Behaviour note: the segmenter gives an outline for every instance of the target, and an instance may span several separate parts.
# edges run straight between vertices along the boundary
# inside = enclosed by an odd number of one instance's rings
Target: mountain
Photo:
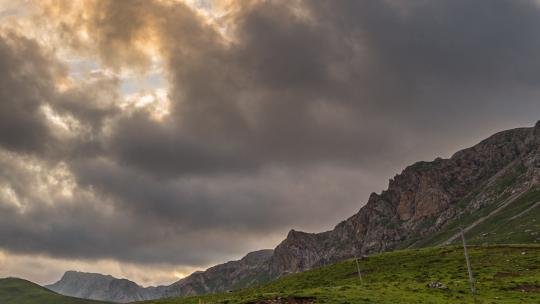
[[[61,294],[76,297],[122,303],[178,296],[192,295],[224,291],[241,287],[250,286],[270,280],[267,276],[268,270],[268,261],[272,254],[273,250],[261,250],[247,254],[242,260],[232,261],[212,267],[204,271],[196,272],[185,278],[169,286],[147,287],[142,287],[131,281],[124,279],[118,279],[108,275],[70,271],[66,272],[58,282],[44,287]]]
[[[59,281],[50,285],[44,287],[61,294],[81,298],[125,303],[135,301],[154,299],[161,296],[164,287],[154,287],[144,288],[131,281],[124,279],[118,279],[111,276],[94,273],[87,273],[72,271],[67,271]]]
[[[333,230],[320,233],[309,233],[291,230],[285,239],[274,250],[256,253],[255,263],[250,263],[252,253],[239,261],[229,262],[192,275],[160,290],[162,296],[181,296],[217,292],[249,286],[278,278],[286,274],[300,272],[354,257],[397,249],[447,245],[458,241],[457,234],[459,226],[463,228],[468,239],[474,244],[540,243],[540,123],[531,128],[521,128],[500,132],[467,149],[458,152],[448,159],[438,158],[430,162],[418,162],[408,167],[391,179],[388,188],[379,194],[372,193],[367,202],[357,213],[339,224]]]
[[[458,229],[461,225],[474,243],[540,243],[540,210],[539,206],[540,196],[540,121],[534,128],[521,128],[500,132],[472,147],[458,152],[448,159],[438,158],[431,162],[419,162],[407,168],[390,180],[388,189],[379,194],[372,193],[366,205],[356,214],[336,226],[333,230],[314,234],[291,230],[286,238],[275,250],[269,265],[273,277],[292,272],[298,272],[353,257],[401,248],[443,245],[455,242]]]
[[[452,303],[487,303],[498,304],[539,303],[540,281],[540,245],[496,245],[492,246],[469,246],[469,252],[476,281],[477,295],[475,300],[471,295],[462,246],[451,246],[401,250],[371,255],[358,260],[361,271],[361,281],[358,275],[356,261],[348,260],[300,273],[288,275],[269,283],[228,293],[211,294],[202,296],[165,299],[140,303],[144,304],[185,304],[208,303],[251,304],[305,304],[324,303],[328,304],[363,303],[393,304],[398,303]]]
[[[106,302],[101,302],[64,296],[51,291],[36,284],[22,279],[14,278],[5,278],[0,280],[0,303],[5,304],[106,304]]]
[[[273,250],[260,250],[248,254],[240,260],[236,261],[232,261],[212,267],[204,271],[197,272],[169,286],[165,296],[193,295],[227,291],[234,289],[246,287],[269,281],[272,277],[269,276],[268,263],[273,254]]]

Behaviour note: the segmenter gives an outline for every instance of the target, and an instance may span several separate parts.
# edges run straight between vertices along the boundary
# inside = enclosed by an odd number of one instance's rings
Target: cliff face
[[[318,266],[352,257],[401,247],[414,246],[428,236],[445,228],[449,223],[467,214],[496,202],[503,196],[511,192],[522,191],[538,184],[538,165],[540,165],[540,122],[533,128],[522,128],[502,132],[492,136],[473,147],[457,152],[449,159],[437,159],[432,162],[420,162],[408,167],[400,174],[391,179],[388,188],[380,194],[373,193],[364,207],[356,214],[339,224],[331,231],[315,234],[305,233],[292,230],[284,241],[276,248],[269,267],[275,277],[286,273],[302,271]],[[509,171],[513,174],[517,166],[521,170],[514,180],[519,177],[520,183],[509,184],[503,189],[494,189],[501,180],[508,179]],[[470,198],[467,202],[463,203],[466,198]]]

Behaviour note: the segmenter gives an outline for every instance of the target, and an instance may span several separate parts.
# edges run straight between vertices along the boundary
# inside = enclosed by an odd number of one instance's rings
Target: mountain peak
[[[533,130],[534,135],[537,140],[537,142],[540,138],[540,120],[535,124],[534,128],[534,132]]]
[[[287,235],[287,238],[292,237],[293,237],[299,232],[294,229],[292,229],[290,230],[289,231]]]
[[[61,280],[64,279],[70,279],[80,277],[84,277],[91,278],[91,277],[95,278],[110,279],[110,280],[115,279],[117,279],[110,275],[106,275],[98,273],[83,272],[79,271],[72,270],[68,270],[63,275]]]
[[[118,279],[110,275],[105,275],[97,273],[89,273],[70,270],[65,272],[61,279],[57,282],[53,284],[44,286],[51,290],[64,295],[89,299],[109,301],[124,303],[134,301],[153,299],[155,295],[152,289],[147,289],[140,286],[133,282],[126,279]]]
[[[261,250],[255,251],[249,253],[242,258],[241,261],[245,262],[247,264],[252,265],[256,265],[264,262],[268,260],[272,255],[274,250],[272,249],[265,249]]]

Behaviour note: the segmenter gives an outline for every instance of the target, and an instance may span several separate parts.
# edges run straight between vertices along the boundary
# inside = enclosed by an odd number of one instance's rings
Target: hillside
[[[5,304],[105,304],[108,302],[101,302],[90,300],[81,299],[60,295],[38,285],[28,281],[16,278],[5,278],[0,280],[0,303]]]
[[[349,260],[301,273],[288,275],[271,283],[259,287],[245,289],[230,293],[143,302],[145,304],[187,304],[214,303],[243,304],[298,303],[304,304],[317,303],[338,304],[351,303],[472,303],[462,247],[458,246],[401,250],[364,257],[360,262],[362,282],[358,279],[355,261]],[[514,246],[478,246],[469,248],[473,270],[477,281],[477,303],[539,303],[540,295],[540,245],[516,245]],[[430,288],[426,285],[432,282],[439,282],[445,285],[448,289]]]

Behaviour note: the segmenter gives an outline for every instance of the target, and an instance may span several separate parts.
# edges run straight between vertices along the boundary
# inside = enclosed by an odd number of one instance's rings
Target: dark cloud
[[[244,153],[234,139],[212,140],[205,140],[184,132],[171,122],[157,122],[142,111],[121,119],[115,124],[112,136],[108,143],[112,155],[121,163],[130,165],[155,175],[168,177],[172,176],[219,172],[235,171],[252,168],[257,165],[253,160],[240,153]]]
[[[279,170],[248,178],[234,177],[163,182],[146,177],[103,159],[86,160],[75,163],[69,168],[62,164],[45,164],[39,161],[8,154],[1,154],[0,164],[4,170],[0,174],[0,185],[3,191],[6,185],[12,194],[0,193],[0,236],[2,247],[14,252],[29,254],[41,253],[60,258],[108,258],[137,263],[166,263],[199,266],[241,254],[259,244],[258,238],[263,235],[270,239],[285,233],[290,226],[321,227],[312,223],[312,216],[334,216],[347,210],[350,202],[346,203],[350,194],[362,192],[356,184],[362,181],[355,172],[327,170],[297,173],[290,177],[290,172]],[[332,181],[321,178],[325,174],[341,177]],[[337,203],[323,205],[329,199],[339,199]],[[317,209],[309,212],[305,211],[310,205]],[[351,192],[343,193],[343,187],[349,188]],[[340,182],[339,188],[334,184]]]
[[[34,41],[8,34],[0,38],[0,144],[6,152],[1,155],[0,194],[0,246],[16,252],[43,253],[60,257],[109,258],[147,263],[164,262],[200,265],[257,248],[260,239],[273,238],[291,228],[323,230],[360,208],[369,192],[381,189],[388,177],[410,162],[444,156],[502,129],[532,124],[539,117],[540,43],[540,7],[533,1],[295,1],[246,1],[231,4],[227,14],[211,22],[186,5],[169,1],[95,1],[53,1],[46,11],[62,39],[77,53],[88,55],[117,72],[142,73],[157,63],[152,56],[158,53],[169,85],[170,113],[157,120],[148,108],[123,109],[120,77],[102,77],[77,83],[65,90],[55,88],[63,68]],[[80,126],[71,137],[54,136],[51,125],[40,109],[46,104],[57,114],[73,118]],[[24,165],[28,161],[71,186],[69,196]]]
[[[432,149],[444,154],[455,147],[463,132],[493,117],[512,122],[524,122],[522,110],[535,108],[538,64],[536,34],[538,7],[534,2],[511,3],[507,1],[497,2],[485,9],[483,4],[460,1],[415,2],[403,4],[393,1],[370,3],[352,1],[324,2],[301,2],[297,11],[279,1],[249,3],[228,16],[234,26],[232,44],[223,43],[214,29],[197,25],[200,20],[185,17],[186,9],[181,7],[169,14],[159,29],[171,85],[173,131],[168,134],[181,134],[176,142],[169,136],[161,136],[161,145],[154,141],[151,149],[141,149],[140,143],[121,133],[114,140],[121,160],[159,175],[203,173],[217,173],[258,168],[270,164],[297,166],[325,163],[367,166],[375,160],[397,159],[405,155],[409,160],[434,154]],[[510,114],[505,106],[509,100],[518,100],[521,110]],[[489,122],[476,134],[477,138],[498,125]],[[195,168],[182,170],[193,163],[193,153],[201,156]],[[145,119],[124,122],[132,129],[132,123],[145,125]],[[429,149],[416,146],[432,142]],[[527,120],[534,121],[534,113]],[[181,140],[187,136],[193,140]]]
[[[0,68],[2,72],[0,76],[0,145],[7,149],[28,152],[45,149],[52,138],[40,107],[45,104],[54,95],[52,90],[55,71],[49,64],[48,57],[41,51],[37,43],[12,33],[7,33],[0,36]]]
[[[0,147],[11,151],[53,158],[57,161],[67,157],[66,153],[77,154],[85,154],[83,149],[98,150],[97,142],[102,135],[105,120],[118,115],[119,88],[118,79],[102,76],[83,81],[64,90],[59,90],[59,86],[67,80],[67,66],[63,64],[52,54],[35,41],[13,32],[7,32],[0,35],[0,68],[2,72],[0,79]],[[66,138],[56,133],[50,115],[61,115],[74,119],[80,129],[77,133],[77,138]]]

